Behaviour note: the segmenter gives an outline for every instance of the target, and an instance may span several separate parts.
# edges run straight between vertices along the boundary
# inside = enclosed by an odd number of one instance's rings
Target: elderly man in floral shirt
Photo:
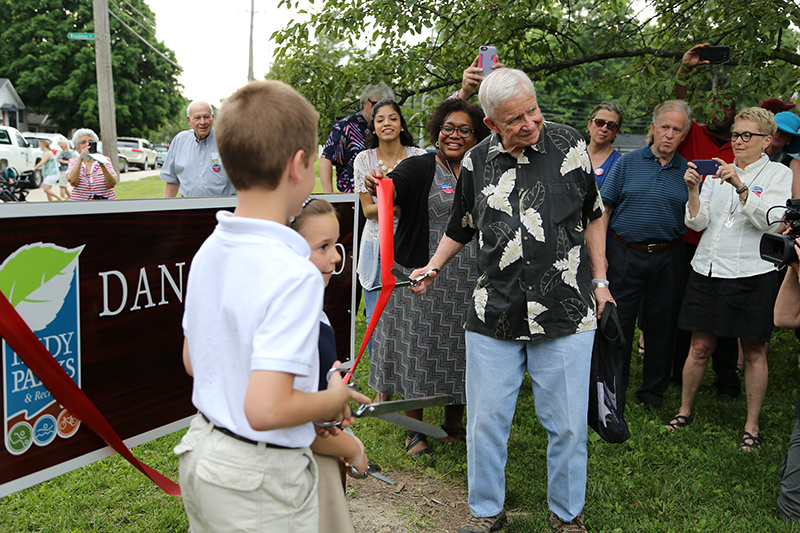
[[[605,240],[602,225],[602,204],[582,135],[571,127],[544,122],[531,80],[521,71],[501,68],[487,77],[481,85],[479,97],[487,116],[485,122],[494,133],[466,154],[446,235],[427,266],[412,273],[412,279],[435,268],[440,270],[476,234],[480,244],[477,267],[480,273],[466,325],[467,359],[467,437],[470,516],[458,533],[490,532],[501,528],[506,519],[504,510],[506,449],[518,393],[526,368],[531,376],[539,420],[548,434],[548,498],[553,529],[558,532],[583,531],[587,460],[587,421],[590,363],[597,318],[611,297],[606,279]],[[437,275],[433,273],[413,290],[421,294]]]

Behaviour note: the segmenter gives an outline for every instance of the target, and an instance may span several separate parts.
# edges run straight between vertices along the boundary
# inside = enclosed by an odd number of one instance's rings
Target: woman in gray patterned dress
[[[434,290],[420,297],[403,287],[394,291],[374,332],[371,358],[369,386],[385,394],[398,394],[407,399],[435,395],[449,394],[455,397],[455,403],[445,407],[445,422],[443,427],[448,434],[447,440],[464,439],[463,417],[465,398],[465,343],[463,326],[477,278],[475,244],[474,240],[448,265],[446,275],[440,276]],[[401,214],[395,234],[395,266],[407,274],[426,263],[436,248],[446,227],[464,154],[488,134],[481,108],[458,99],[450,99],[443,102],[435,109],[426,129],[429,141],[439,148],[437,152],[409,158],[400,163],[392,173],[396,206],[400,206]],[[406,451],[416,457],[430,453],[425,435],[410,431],[406,443]],[[406,411],[408,416],[421,420],[424,413],[420,410]]]

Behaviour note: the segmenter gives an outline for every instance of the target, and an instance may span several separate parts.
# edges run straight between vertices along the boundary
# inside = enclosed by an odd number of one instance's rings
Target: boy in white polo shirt
[[[351,421],[348,404],[350,398],[368,404],[368,398],[346,387],[341,379],[332,379],[326,391],[317,392],[319,376],[318,337],[324,285],[320,271],[309,261],[310,249],[304,238],[285,225],[297,214],[314,186],[318,115],[312,106],[288,85],[275,81],[250,82],[231,96],[222,107],[217,129],[219,151],[238,196],[234,214],[222,211],[217,214],[218,225],[194,257],[189,274],[183,324],[185,337],[183,359],[188,372],[194,377],[192,400],[199,412],[175,453],[180,455],[180,478],[184,502],[192,533],[229,531],[314,532],[318,530],[317,469],[309,447],[316,435],[311,421],[319,419]]]

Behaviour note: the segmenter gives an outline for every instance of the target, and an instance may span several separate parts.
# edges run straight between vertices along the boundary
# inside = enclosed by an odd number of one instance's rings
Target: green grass
[[[800,381],[798,366],[798,344],[792,332],[776,329],[769,352],[770,380],[762,413],[761,429],[767,440],[756,453],[743,453],[738,450],[746,413],[744,396],[728,404],[717,399],[711,386],[712,372],[708,373],[695,403],[695,421],[688,429],[672,434],[662,426],[679,407],[680,391],[670,390],[665,397],[666,411],[662,414],[647,413],[636,401],[633,392],[641,381],[641,366],[635,353],[626,416],[633,438],[621,445],[607,444],[590,431],[586,518],[589,531],[614,533],[705,532],[790,532],[800,528],[783,525],[777,513],[778,475],[795,419],[794,412]],[[158,532],[187,531],[188,525],[179,499],[167,496],[117,455],[0,500],[0,532]],[[529,379],[525,377],[510,438],[507,477],[507,508],[526,514],[505,530],[509,533],[549,532],[547,503],[546,436],[536,417]],[[428,476],[466,485],[466,448],[463,443],[445,444],[431,438],[434,455],[421,462],[411,459],[402,449],[406,430],[373,418],[358,421],[355,428],[364,442],[371,460],[388,470],[425,470]],[[134,454],[148,464],[177,481],[178,460],[171,451],[184,432],[178,432],[136,448]],[[160,197],[164,190],[158,177],[119,184],[126,197]],[[372,395],[367,385],[369,364],[365,356],[356,373],[358,389]],[[442,423],[442,409],[428,409],[425,420],[438,425]],[[358,346],[364,331],[363,313],[358,313],[356,330]],[[414,517],[418,526],[426,527],[425,517]]]
[[[607,444],[590,431],[586,517],[590,532],[777,532],[800,531],[782,523],[776,512],[777,477],[794,421],[794,407],[798,392],[798,345],[791,332],[776,329],[769,355],[771,377],[760,425],[767,440],[756,453],[742,453],[737,449],[745,418],[745,398],[727,404],[716,398],[708,375],[696,401],[696,419],[690,428],[672,435],[661,425],[679,408],[679,391],[667,392],[665,414],[649,414],[636,402],[632,391],[640,381],[641,364],[633,362],[627,412],[632,438],[622,445]],[[188,526],[179,499],[166,496],[117,455],[0,500],[0,531],[28,532],[185,531]],[[507,476],[507,507],[525,514],[505,531],[512,533],[549,531],[546,491],[546,436],[536,418],[530,384],[527,376],[521,391],[509,445]],[[381,464],[391,477],[391,470],[425,470],[428,477],[466,484],[466,449],[464,443],[444,444],[431,438],[434,456],[417,462],[403,452],[404,429],[373,419],[359,420],[355,428],[366,445],[371,461]],[[136,448],[135,455],[177,481],[178,460],[171,452],[183,432],[178,432]],[[372,395],[366,384],[369,364],[366,358],[357,369],[357,387]],[[442,424],[442,409],[426,410],[426,421]],[[363,313],[357,317],[357,336],[364,335]],[[424,530],[424,516],[414,520]]]

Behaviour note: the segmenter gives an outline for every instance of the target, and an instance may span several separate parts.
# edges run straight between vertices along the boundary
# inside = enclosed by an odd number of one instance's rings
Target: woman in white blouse
[[[408,157],[424,154],[425,150],[415,146],[413,138],[408,129],[399,105],[391,99],[384,99],[377,102],[373,107],[365,140],[365,150],[359,153],[354,160],[354,191],[359,193],[363,212],[367,219],[361,241],[357,271],[360,283],[364,288],[364,296],[366,320],[368,325],[377,300],[381,283],[380,272],[378,214],[376,199],[366,190],[364,176],[372,169],[379,170],[386,177],[400,162]],[[378,400],[385,401],[389,396],[385,394],[379,394]],[[371,339],[367,349],[371,352]],[[395,228],[398,221],[395,217]]]
[[[768,380],[767,351],[773,325],[773,306],[779,283],[777,266],[760,258],[759,245],[763,233],[776,232],[779,224],[768,225],[765,214],[770,207],[784,204],[791,197],[792,173],[787,167],[770,161],[764,151],[776,133],[776,124],[771,112],[758,108],[742,110],[736,117],[731,140],[735,157],[733,165],[716,159],[720,165],[715,175],[707,178],[701,187],[701,177],[691,161],[685,175],[689,196],[685,217],[687,227],[704,232],[692,262],[693,271],[686,289],[679,326],[693,332],[690,349],[683,371],[682,403],[678,414],[666,426],[672,430],[688,426],[693,420],[692,406],[718,336],[739,337],[744,355],[747,416],[740,449],[748,451],[758,447],[763,438],[759,428],[759,418]]]

